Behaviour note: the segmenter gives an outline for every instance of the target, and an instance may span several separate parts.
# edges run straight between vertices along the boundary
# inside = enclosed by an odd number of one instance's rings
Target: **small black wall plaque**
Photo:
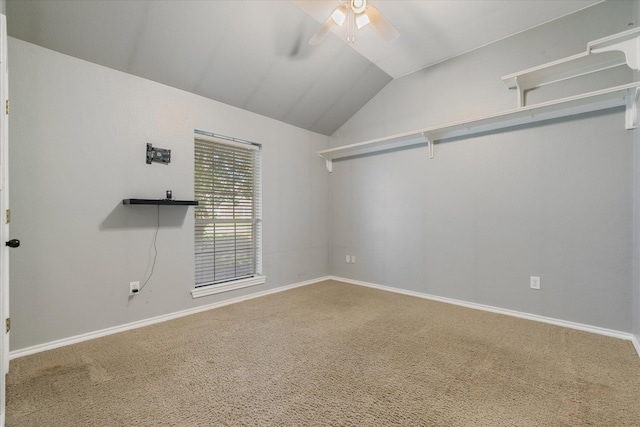
[[[152,162],[156,162],[161,163],[167,165],[171,162],[171,149],[165,149],[154,147],[149,143],[147,143],[146,156],[146,163],[151,164]]]

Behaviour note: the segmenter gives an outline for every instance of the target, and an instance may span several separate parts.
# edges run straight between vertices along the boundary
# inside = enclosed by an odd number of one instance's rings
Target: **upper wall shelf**
[[[320,151],[317,153],[326,160],[327,169],[332,172],[332,161],[338,159],[422,144],[428,144],[430,158],[434,158],[433,145],[436,141],[459,137],[467,137],[481,133],[553,119],[622,106],[627,106],[626,125],[627,130],[635,128],[637,116],[637,105],[640,82],[629,84],[561,99],[518,108],[504,112],[480,117],[474,119],[447,124],[392,136]]]
[[[162,199],[123,199],[123,205],[158,205],[181,206],[196,206],[200,203],[198,201],[186,200]]]
[[[637,71],[640,67],[640,28],[630,30],[587,43],[587,51],[582,53],[528,69],[501,77],[508,89],[518,89],[518,106],[525,106],[525,91],[541,86],[605,70],[626,64],[631,68]]]
[[[587,44],[587,52],[502,77],[507,87],[518,89],[518,101],[517,108],[503,112],[467,120],[395,135],[320,151],[317,153],[326,160],[326,167],[331,173],[333,160],[423,144],[428,146],[430,159],[434,157],[434,142],[441,140],[459,137],[465,137],[501,129],[622,106],[626,106],[625,129],[635,129],[638,115],[638,104],[640,92],[640,82],[633,83],[546,102],[525,106],[524,99],[524,92],[532,88],[581,76],[626,64],[636,71],[640,69],[640,28],[638,28],[593,41]]]

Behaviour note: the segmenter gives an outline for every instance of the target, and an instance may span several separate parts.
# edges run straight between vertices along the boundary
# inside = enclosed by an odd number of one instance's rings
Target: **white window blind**
[[[224,283],[256,276],[260,274],[261,266],[260,258],[261,212],[260,151],[259,146],[222,140],[197,135],[195,139],[195,164],[194,179],[195,199],[199,201],[199,205],[195,207],[195,241],[196,287]]]

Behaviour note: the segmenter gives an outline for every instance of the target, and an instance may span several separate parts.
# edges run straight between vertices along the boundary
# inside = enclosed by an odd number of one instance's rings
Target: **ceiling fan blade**
[[[334,21],[330,15],[316,33],[312,37],[307,44],[315,46],[315,45],[319,45],[326,36],[331,32],[332,28],[336,25]]]
[[[391,41],[396,39],[399,37],[399,33],[383,15],[372,5],[368,5],[365,12],[368,16],[373,29],[377,31],[384,39]]]

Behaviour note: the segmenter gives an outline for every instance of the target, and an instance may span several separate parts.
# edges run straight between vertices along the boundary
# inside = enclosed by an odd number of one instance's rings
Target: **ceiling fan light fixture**
[[[351,0],[351,8],[355,14],[363,13],[366,8],[366,0]]]
[[[366,13],[362,13],[357,15],[356,14],[355,20],[356,26],[358,30],[359,30],[364,27],[368,24],[370,23],[370,19]]]
[[[331,17],[336,24],[341,27],[344,23],[347,17],[347,14],[348,10],[346,6],[341,6],[337,8],[336,8],[331,15]]]
[[[397,31],[375,7],[366,0],[336,0],[339,4],[326,19],[321,26],[308,42],[311,45],[318,45],[327,35],[338,27],[345,28],[346,36],[345,38],[348,43],[355,43],[356,36],[356,32],[368,25],[385,39],[391,41],[397,39],[399,35]]]

